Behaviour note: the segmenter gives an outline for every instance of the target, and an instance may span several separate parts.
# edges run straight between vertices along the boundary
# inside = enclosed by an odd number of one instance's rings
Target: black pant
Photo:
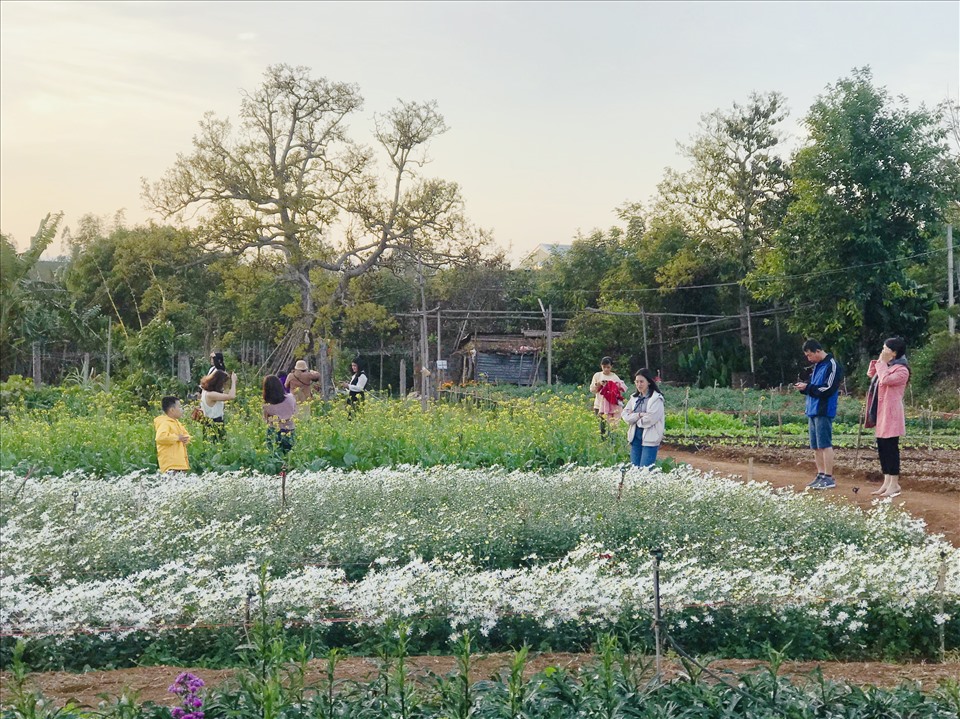
[[[882,471],[884,475],[893,475],[898,476],[900,473],[899,437],[891,437],[889,438],[877,438],[876,441]]]
[[[216,442],[222,442],[225,437],[225,430],[224,419],[222,416],[217,418],[209,418],[205,417],[202,424],[204,440]]]

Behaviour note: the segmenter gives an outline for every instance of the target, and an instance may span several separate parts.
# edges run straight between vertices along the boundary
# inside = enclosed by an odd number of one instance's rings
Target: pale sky
[[[140,199],[140,177],[157,180],[190,145],[204,111],[235,119],[242,89],[255,90],[269,64],[307,65],[315,76],[358,84],[366,104],[352,124],[354,138],[370,143],[371,116],[389,110],[396,100],[436,100],[451,130],[433,143],[428,174],[460,183],[471,221],[490,231],[515,260],[542,243],[569,243],[577,233],[616,224],[614,209],[626,201],[650,201],[666,167],[684,168],[676,143],[691,139],[701,115],[746,100],[751,91],[780,91],[788,100],[792,141],[800,139],[798,123],[819,93],[858,66],[870,65],[876,84],[906,98],[911,108],[957,98],[960,81],[960,2],[258,2],[20,2],[0,1],[0,229],[24,248],[45,213],[63,210],[67,227],[87,213],[108,217],[124,208],[129,225],[153,217]]]

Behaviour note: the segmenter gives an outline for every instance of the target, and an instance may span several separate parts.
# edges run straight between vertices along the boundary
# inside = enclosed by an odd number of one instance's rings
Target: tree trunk
[[[743,347],[749,348],[750,344],[749,309],[749,296],[746,288],[739,287],[739,310],[740,332],[740,340]]]

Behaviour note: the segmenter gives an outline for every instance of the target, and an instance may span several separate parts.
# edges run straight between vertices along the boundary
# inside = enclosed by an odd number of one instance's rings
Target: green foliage
[[[931,241],[940,234],[940,221],[947,202],[960,194],[956,161],[951,160],[938,114],[896,105],[884,88],[875,87],[869,69],[859,69],[828,88],[811,107],[805,121],[812,140],[797,152],[792,166],[795,196],[760,274],[781,278],[754,288],[758,297],[779,298],[796,309],[788,319],[791,330],[820,338],[840,356],[871,356],[885,337],[896,334],[909,338],[921,337],[933,299],[928,288],[922,287],[907,274],[910,259],[931,249]]]
[[[716,386],[726,388],[731,387],[733,373],[749,370],[749,364],[745,361],[743,347],[732,347],[725,343],[716,346],[707,339],[699,346],[694,346],[688,352],[678,351],[678,366],[684,379],[701,388]]]
[[[424,415],[418,403],[382,399],[370,392],[366,409],[352,418],[343,402],[313,402],[311,415],[297,419],[297,440],[287,460],[289,468],[316,469],[331,467],[362,469],[402,464],[429,466],[452,464],[462,467],[498,467],[555,471],[570,463],[612,466],[626,461],[628,454],[622,425],[613,430],[612,441],[601,439],[591,407],[592,397],[584,387],[567,386],[559,388],[487,388],[461,397],[462,402],[440,403]],[[77,468],[105,476],[157,468],[152,422],[164,394],[184,397],[196,387],[187,387],[167,375],[135,371],[108,392],[82,386],[29,388],[25,381],[13,379],[3,406],[7,418],[1,424],[0,468],[60,475]],[[685,406],[686,391],[665,386],[667,441],[802,446],[807,437],[802,394],[707,388],[691,391]],[[218,443],[204,439],[201,427],[189,419],[184,420],[193,437],[188,450],[193,471],[222,471],[248,468],[271,472],[278,468],[266,445],[260,391],[253,376],[241,380],[238,400],[226,404],[226,441]],[[935,446],[956,447],[960,420],[934,418],[910,412],[907,421],[909,433],[904,446],[926,446],[931,436]],[[856,439],[861,400],[843,396],[834,429],[836,446],[850,446]],[[185,402],[188,418],[192,404]]]
[[[911,365],[911,382],[935,408],[952,411],[957,411],[960,406],[960,353],[960,334],[950,335],[945,331],[932,335],[928,343],[914,351],[908,353]]]
[[[596,655],[578,669],[551,665],[535,673],[527,669],[533,657],[526,646],[514,652],[509,667],[489,678],[475,682],[471,673],[471,637],[455,642],[457,668],[448,675],[419,676],[407,671],[406,633],[401,626],[395,639],[384,642],[374,679],[345,682],[334,677],[341,655],[335,648],[322,656],[328,670],[316,685],[301,684],[302,676],[294,674],[289,684],[273,683],[270,699],[232,681],[206,689],[204,708],[207,717],[258,717],[268,719],[282,717],[428,719],[507,718],[542,719],[613,718],[660,719],[667,717],[743,717],[747,719],[815,719],[819,717],[910,717],[914,719],[951,719],[960,705],[957,681],[947,681],[923,691],[916,685],[905,683],[893,690],[824,680],[819,667],[802,679],[777,676],[783,654],[771,652],[773,660],[769,667],[736,675],[716,674],[707,660],[685,661],[686,673],[672,682],[657,676],[651,659],[628,651],[618,639],[606,633],[595,639]],[[76,718],[92,716],[72,703],[53,713],[17,706],[5,710],[4,719]],[[150,705],[129,706],[131,714],[104,713],[93,716],[159,716]],[[53,701],[37,695],[37,707],[53,707]],[[707,670],[720,679],[705,680]]]

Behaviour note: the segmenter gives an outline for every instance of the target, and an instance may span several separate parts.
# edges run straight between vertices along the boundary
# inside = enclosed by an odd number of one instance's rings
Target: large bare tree
[[[434,103],[400,102],[396,108],[376,118],[375,140],[388,159],[386,170],[379,168],[376,151],[355,141],[348,136],[347,120],[363,106],[357,86],[311,77],[308,67],[268,66],[261,87],[243,95],[236,133],[229,121],[207,113],[194,140],[192,153],[179,155],[173,167],[158,182],[143,181],[143,193],[147,203],[166,217],[195,222],[210,255],[236,255],[256,250],[277,252],[283,259],[284,279],[299,286],[303,326],[311,327],[320,302],[334,309],[345,297],[350,281],[400,253],[425,261],[454,260],[486,240],[482,233],[473,232],[465,219],[461,194],[456,183],[420,177],[430,141],[448,129]]]

